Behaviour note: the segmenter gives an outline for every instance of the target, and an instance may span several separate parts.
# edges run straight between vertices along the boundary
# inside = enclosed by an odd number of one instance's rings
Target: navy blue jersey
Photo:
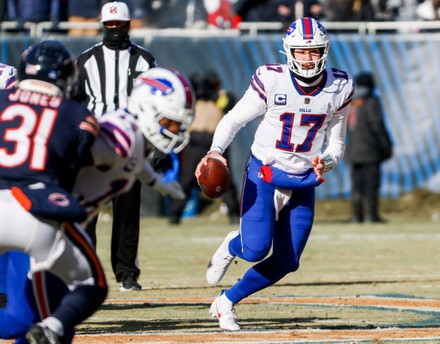
[[[63,98],[16,88],[16,89],[0,91],[0,188],[8,188],[12,185],[26,185],[38,182],[42,182],[48,185],[58,185],[70,191],[78,170],[90,154],[90,149],[98,130],[98,126],[94,117],[86,107],[77,102]]]

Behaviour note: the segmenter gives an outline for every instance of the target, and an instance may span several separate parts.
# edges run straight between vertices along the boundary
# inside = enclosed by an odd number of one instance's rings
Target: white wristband
[[[327,155],[322,157],[324,161],[324,173],[326,173],[334,168],[336,165],[333,159],[330,155]]]

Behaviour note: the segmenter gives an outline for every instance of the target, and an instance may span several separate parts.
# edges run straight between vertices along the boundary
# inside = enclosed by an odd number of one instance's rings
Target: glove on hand
[[[163,195],[169,195],[173,198],[175,199],[182,200],[186,199],[186,196],[179,182],[175,181],[175,180],[168,182],[164,182],[161,175],[160,175],[158,176],[157,176],[155,181],[152,187],[155,191],[157,191]]]

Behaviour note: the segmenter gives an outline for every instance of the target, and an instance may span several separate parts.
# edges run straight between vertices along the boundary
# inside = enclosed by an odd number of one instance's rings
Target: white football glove
[[[179,182],[175,181],[167,182],[162,181],[162,176],[158,175],[154,183],[151,187],[156,191],[160,193],[164,196],[169,195],[173,198],[175,199],[182,200],[186,199],[186,196]]]

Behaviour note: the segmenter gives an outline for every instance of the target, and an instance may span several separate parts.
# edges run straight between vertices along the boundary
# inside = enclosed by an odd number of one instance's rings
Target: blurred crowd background
[[[440,0],[260,0],[125,0],[130,9],[132,16],[131,29],[146,28],[187,28],[238,29],[243,22],[272,22],[287,25],[297,18],[308,16],[324,22],[329,21],[341,22],[350,21],[413,21],[422,20],[426,21],[439,20],[439,12]],[[81,23],[98,23],[102,5],[110,1],[100,0],[3,0],[0,4],[0,21],[14,22],[18,24],[12,31],[20,31],[25,22],[39,23],[44,22],[51,22],[55,31],[60,22]],[[86,30],[74,29],[69,30],[69,35],[95,35],[99,27]]]

